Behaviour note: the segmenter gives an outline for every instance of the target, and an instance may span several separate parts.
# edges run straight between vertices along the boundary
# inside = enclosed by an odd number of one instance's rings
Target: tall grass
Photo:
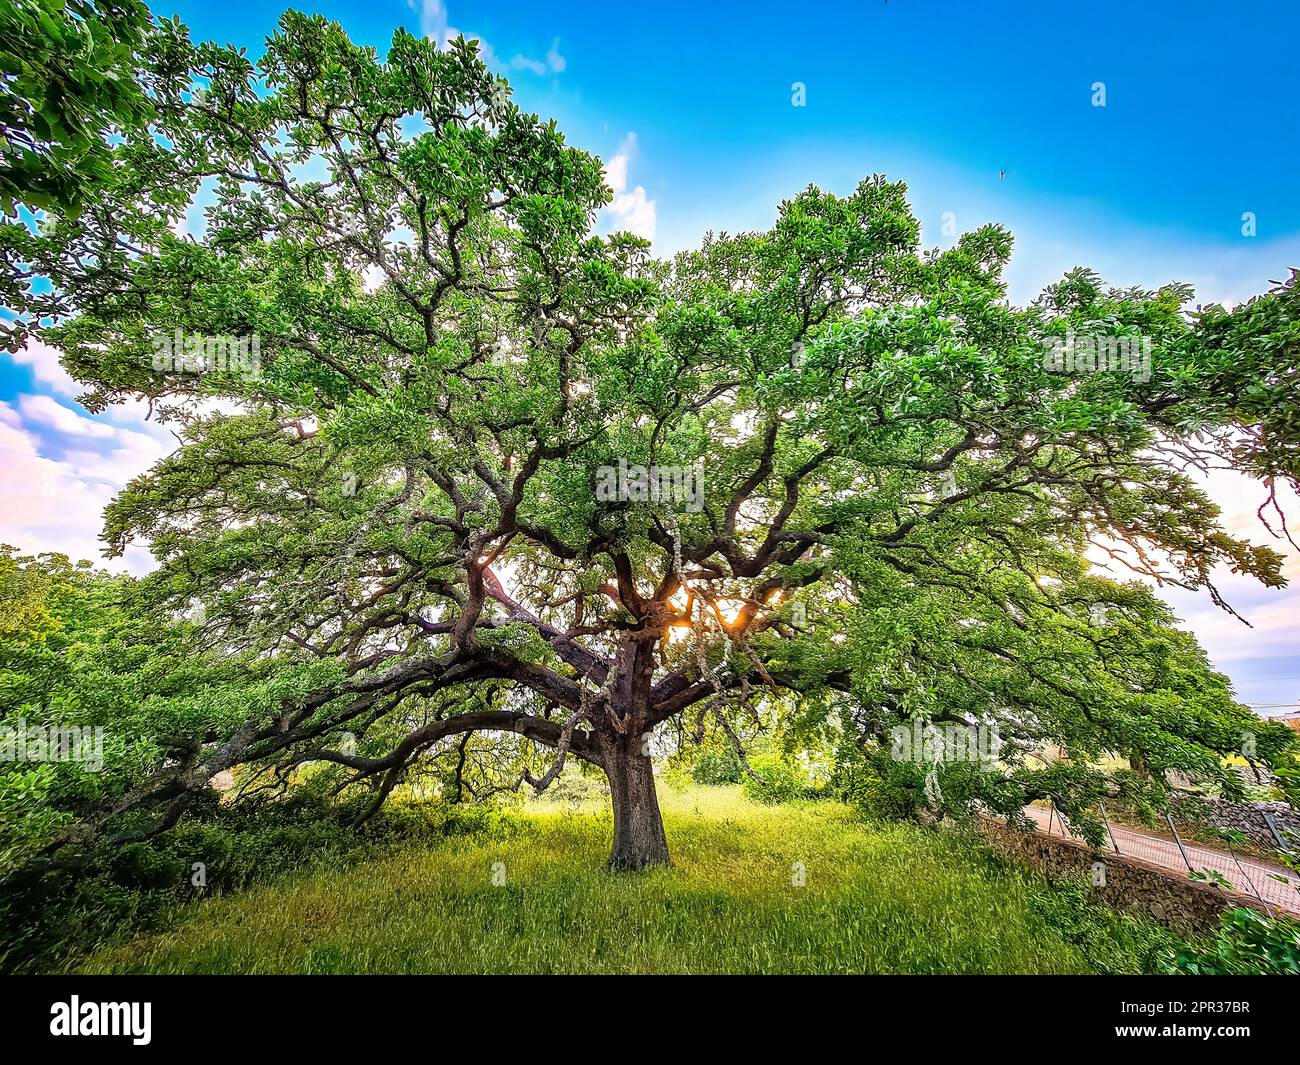
[[[191,918],[166,931],[100,951],[81,964],[84,972],[246,973],[1081,973],[1096,968],[1041,905],[1044,883],[1031,875],[989,860],[984,852],[949,834],[904,824],[866,825],[837,803],[763,807],[745,800],[736,786],[668,792],[663,799],[675,866],[633,875],[605,871],[610,827],[608,813],[536,803],[517,815],[516,831],[442,840],[344,870],[326,871],[199,904]]]

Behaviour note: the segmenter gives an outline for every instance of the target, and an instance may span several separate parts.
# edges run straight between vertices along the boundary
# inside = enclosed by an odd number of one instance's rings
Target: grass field
[[[79,966],[83,972],[250,973],[626,973],[630,972],[933,973],[1080,973],[1133,966],[1125,961],[1148,930],[1127,919],[1087,915],[1087,937],[1037,877],[991,860],[984,851],[954,836],[908,824],[866,825],[841,805],[761,806],[745,800],[736,788],[695,788],[662,796],[675,867],[632,875],[605,872],[610,818],[597,810],[533,804],[507,821],[508,833],[441,839],[348,869],[327,870],[198,904],[188,918],[170,929],[94,954]]]

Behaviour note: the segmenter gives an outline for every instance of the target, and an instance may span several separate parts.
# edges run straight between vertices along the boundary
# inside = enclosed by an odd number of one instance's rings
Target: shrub
[[[700,752],[693,763],[691,773],[692,780],[695,784],[714,786],[741,783],[746,774],[739,758],[733,750],[711,750],[707,749]]]
[[[809,783],[796,766],[780,755],[770,753],[756,755],[749,760],[754,772],[745,774],[743,781],[743,793],[752,800],[765,803],[781,803],[807,796],[810,792]]]
[[[1208,943],[1166,950],[1160,960],[1160,970],[1165,973],[1197,975],[1300,975],[1300,922],[1287,918],[1270,918],[1250,908],[1240,907],[1223,914],[1219,930]]]
[[[546,790],[541,796],[544,800],[576,806],[589,802],[607,803],[609,799],[609,788],[606,779],[597,773],[585,773],[577,769],[566,769]]]
[[[911,818],[925,804],[924,783],[924,770],[915,763],[894,761],[882,752],[865,753],[855,745],[846,742],[837,751],[830,782],[830,792],[836,798],[849,804],[868,817],[887,818]]]
[[[1176,949],[1185,942],[1153,919],[1113,911],[1091,900],[1089,887],[1085,878],[1080,875],[1051,881],[1029,891],[1031,907],[1067,941],[1077,946],[1095,972],[1106,974],[1157,973],[1161,956]]]

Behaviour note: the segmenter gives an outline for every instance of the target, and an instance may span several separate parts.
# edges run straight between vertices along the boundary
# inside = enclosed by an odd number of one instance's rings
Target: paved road
[[[1295,885],[1300,879],[1294,872],[1282,867],[1243,858],[1236,860],[1230,854],[1183,841],[1188,859],[1197,871],[1208,869],[1216,871],[1244,894],[1261,897],[1271,905],[1300,915],[1300,893]],[[1188,870],[1176,843],[1145,832],[1119,825],[1112,825],[1113,835],[1120,854],[1135,857],[1186,876]],[[1051,819],[1051,835],[1070,836],[1059,815],[1035,806],[1027,806],[1024,812],[1045,832]],[[1286,884],[1273,879],[1274,875],[1289,876],[1293,883]]]

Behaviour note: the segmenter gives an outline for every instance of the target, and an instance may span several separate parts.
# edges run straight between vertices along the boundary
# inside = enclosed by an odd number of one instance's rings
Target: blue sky
[[[770,225],[778,202],[811,182],[841,192],[874,171],[907,180],[926,244],[945,245],[944,216],[951,211],[958,231],[1002,221],[1017,237],[1010,277],[1012,298],[1023,302],[1069,267],[1089,264],[1115,285],[1191,281],[1203,301],[1240,302],[1300,262],[1300,5],[980,3],[862,0],[856,3],[677,3],[633,5],[412,0],[299,4],[341,21],[355,39],[384,50],[395,26],[440,38],[460,32],[484,41],[493,66],[510,77],[521,106],[556,119],[571,141],[604,157],[617,198],[604,224],[642,232],[665,254],[695,244],[707,229],[743,230]],[[52,352],[38,348],[0,363],[0,455],[8,498],[23,497],[0,518],[0,538],[30,550],[48,546],[92,556],[99,508],[123,481],[172,447],[173,441],[136,407],[88,418]],[[1254,631],[1219,615],[1204,596],[1169,596],[1249,703],[1296,703],[1300,693],[1300,594],[1271,592],[1226,576],[1224,591],[1257,626]],[[258,54],[280,7],[240,0],[218,4],[156,0],[155,14],[180,16],[195,36],[243,45]],[[1259,489],[1223,476],[1210,485],[1234,529],[1265,539],[1253,517]],[[805,106],[792,105],[796,82],[804,87]],[[1242,234],[1245,213],[1254,218],[1255,236]],[[142,552],[129,561],[136,570],[149,564]],[[1094,106],[1099,82],[1104,84],[1105,106]],[[1300,578],[1294,555],[1287,572]]]
[[[1025,299],[1061,270],[1085,261],[1122,283],[1190,280],[1210,298],[1246,299],[1300,253],[1300,100],[1295,93],[1300,13],[1295,4],[1251,4],[1250,11],[1221,4],[971,4],[881,0],[852,3],[662,3],[643,8],[602,4],[379,0],[373,3],[330,2],[309,8],[341,20],[356,39],[383,49],[397,23],[414,32],[456,31],[485,40],[523,105],[557,119],[573,141],[610,159],[636,133],[632,179],[657,206],[656,242],[667,251],[691,245],[709,228],[754,228],[770,223],[777,202],[810,182],[841,191],[877,170],[908,181],[928,239],[942,244],[942,213],[952,211],[961,230],[992,220],[1006,222],[1020,238],[1013,294]],[[178,13],[196,34],[258,49],[276,8],[237,0],[224,4],[155,4],[158,13]],[[1255,213],[1258,235],[1243,238],[1241,215]],[[806,85],[806,107],[790,104],[795,82]],[[1095,82],[1106,84],[1106,105],[1092,106]],[[552,48],[564,60],[558,72],[545,62]]]

